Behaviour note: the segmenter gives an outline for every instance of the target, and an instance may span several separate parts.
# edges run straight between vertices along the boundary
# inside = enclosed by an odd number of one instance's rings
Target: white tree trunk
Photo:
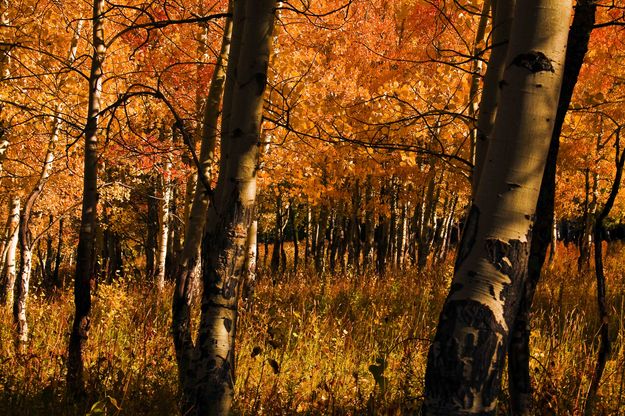
[[[169,211],[171,195],[171,183],[170,178],[172,162],[168,159],[164,164],[162,174],[160,178],[160,194],[158,198],[159,214],[159,230],[158,239],[155,277],[157,290],[162,292],[165,282],[166,262],[169,234]]]
[[[234,345],[240,284],[245,272],[245,258],[248,229],[253,220],[256,195],[256,182],[262,114],[270,53],[271,34],[274,26],[275,0],[240,0],[235,3],[233,37],[242,36],[238,56],[231,55],[227,73],[235,75],[233,88],[229,91],[231,95],[228,100],[224,96],[224,113],[230,111],[227,128],[222,131],[222,161],[215,196],[215,204],[210,205],[203,243],[202,259],[204,288],[197,346],[197,357],[191,369],[195,381],[193,414],[212,415],[229,415],[234,393]],[[232,106],[226,110],[226,103]]]
[[[491,35],[491,53],[484,78],[482,95],[480,102],[476,128],[474,164],[472,179],[472,189],[474,197],[484,164],[496,117],[500,91],[500,83],[504,73],[511,29],[514,18],[515,0],[494,0],[492,4],[493,16],[493,21]]]
[[[226,66],[231,48],[232,19],[228,18],[225,23],[221,49],[217,60],[204,106],[203,118],[198,130],[201,137],[200,161],[201,165],[195,175],[192,199],[186,219],[184,242],[175,276],[176,282],[172,304],[172,332],[179,371],[179,379],[183,396],[183,403],[193,402],[188,391],[194,388],[193,383],[186,375],[191,364],[191,357],[195,348],[190,330],[192,296],[198,291],[201,276],[200,249],[205,226],[209,201],[209,195],[201,176],[208,179],[215,164],[216,140],[219,134],[218,123],[222,98],[227,84],[232,84],[232,78],[226,79]],[[225,126],[229,117],[225,112],[222,117],[222,122]],[[228,9],[232,12],[232,2]]]
[[[518,0],[516,7],[498,112],[483,171],[457,256],[454,277],[429,354],[425,380],[424,415],[491,415],[496,413],[497,401],[511,327],[515,320],[527,273],[532,224],[555,119],[563,70],[567,36],[572,6],[569,0]]]
[[[20,216],[19,243],[21,251],[19,273],[17,280],[13,310],[14,319],[17,325],[17,334],[18,340],[22,345],[28,341],[29,334],[26,316],[27,312],[27,304],[32,264],[32,250],[34,243],[30,228],[31,213],[34,206],[51,174],[53,164],[55,157],[55,151],[61,123],[60,114],[61,107],[59,103],[55,110],[55,116],[53,119],[53,126],[43,166],[37,182],[25,201],[24,208]]]
[[[3,290],[2,297],[5,303],[10,305],[13,301],[13,295],[16,276],[16,251],[19,235],[20,197],[14,196],[11,201],[9,218],[7,224],[7,242],[2,273]]]
[[[254,220],[250,225],[248,230],[247,247],[247,251],[245,259],[245,275],[243,293],[242,298],[247,301],[252,297],[256,283],[257,248],[257,233],[258,221]]]

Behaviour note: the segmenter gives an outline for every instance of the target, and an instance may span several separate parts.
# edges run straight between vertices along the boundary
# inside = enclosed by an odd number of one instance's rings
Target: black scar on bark
[[[229,334],[232,328],[232,320],[228,318],[224,318],[224,327]]]
[[[485,242],[485,246],[488,259],[497,269],[504,274],[509,276],[512,271],[512,264],[508,256],[512,245],[497,239],[487,239]],[[517,242],[520,240],[511,240]]]
[[[450,286],[449,295],[447,296],[451,297],[455,292],[460,290],[464,286],[460,283],[452,283],[451,288]]]
[[[238,284],[239,280],[235,277],[230,277],[225,283],[223,287],[222,294],[223,298],[226,299],[230,299],[236,296],[237,292]]]
[[[506,242],[496,239],[487,239],[485,242],[485,249],[488,261],[499,271],[510,278],[510,283],[504,285],[500,293],[500,300],[507,304],[504,309],[504,318],[507,324],[511,325],[514,318],[523,285],[526,278],[527,266],[529,255],[529,245],[527,242],[531,237],[531,230],[528,234],[528,240],[524,241],[517,239],[511,239]]]
[[[472,300],[449,301],[445,306],[433,345],[428,356],[428,363],[425,377],[428,390],[425,395],[428,401],[424,404],[424,414],[446,415],[453,414],[461,414],[472,407],[477,399],[487,407],[497,400],[501,376],[502,375],[506,342],[495,334],[504,334],[504,329],[496,319],[491,310],[480,302]],[[470,368],[461,357],[484,357],[485,359],[471,360]],[[473,328],[472,332],[457,332],[458,328]],[[449,400],[450,396],[458,400]],[[492,412],[483,414],[491,416]]]
[[[256,82],[257,90],[257,95],[261,95],[264,92],[267,81],[267,77],[266,73],[260,72],[259,72],[255,74],[254,78]]]
[[[545,54],[539,51],[530,51],[530,52],[517,55],[512,62],[511,65],[519,66],[528,70],[532,73],[545,72],[555,72],[555,70],[551,62],[552,62]]]
[[[240,128],[236,128],[232,133],[233,138],[237,138],[242,136],[243,134],[243,130]]]
[[[480,214],[479,208],[474,203],[467,218],[467,222],[463,233],[461,242],[456,259],[455,266],[455,270],[458,270],[460,266],[468,256],[474,245],[476,240]]]

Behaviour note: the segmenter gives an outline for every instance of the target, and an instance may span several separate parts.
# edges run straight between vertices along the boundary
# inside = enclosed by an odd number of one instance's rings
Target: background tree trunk
[[[491,37],[491,53],[484,78],[482,94],[480,101],[476,130],[475,159],[472,181],[473,196],[476,193],[487,152],[496,117],[500,91],[500,84],[504,73],[511,29],[514,18],[515,0],[494,0],[491,5],[493,18]]]
[[[615,164],[616,171],[614,180],[612,184],[610,193],[606,203],[596,219],[594,230],[594,235],[595,249],[594,253],[597,290],[597,300],[600,323],[599,333],[600,335],[600,342],[597,360],[589,388],[587,394],[584,409],[584,416],[591,416],[594,412],[594,407],[599,386],[611,349],[611,345],[609,333],[609,316],[606,295],[606,281],[603,264],[602,243],[602,238],[605,233],[604,222],[608,216],[613,206],[619,191],[623,170],[625,163],[625,151],[620,151],[620,133],[621,127],[618,127],[616,134],[616,151]]]
[[[30,227],[31,216],[34,206],[51,174],[59,132],[61,121],[59,117],[60,109],[60,104],[55,108],[55,116],[53,119],[53,125],[43,166],[37,182],[28,196],[25,201],[24,207],[20,216],[19,234],[20,258],[20,264],[18,277],[16,282],[15,295],[13,307],[13,314],[17,327],[17,340],[22,345],[26,343],[29,337],[27,319],[27,304],[32,267],[33,247],[34,243],[31,232]]]
[[[67,365],[67,383],[70,394],[79,395],[84,394],[83,371],[83,349],[88,336],[90,321],[89,316],[91,308],[91,288],[94,262],[93,251],[97,213],[98,194],[97,183],[98,142],[97,137],[98,121],[102,88],[102,68],[106,50],[104,39],[103,26],[104,0],[94,0],[93,5],[92,26],[93,24],[92,43],[93,49],[89,82],[88,112],[85,128],[84,168],[83,193],[79,239],[76,260],[76,266],[74,288],[75,314],[69,341]]]
[[[168,245],[170,234],[170,203],[172,187],[170,177],[172,163],[166,155],[167,160],[163,163],[163,171],[160,176],[159,181],[159,188],[158,205],[159,209],[158,222],[159,226],[157,250],[155,279],[156,287],[159,292],[163,290],[165,282],[167,253],[168,251]]]
[[[20,202],[20,197],[14,196],[10,202],[10,212],[7,224],[7,237],[8,239],[2,272],[2,292],[1,294],[3,303],[12,304],[13,301],[14,287],[16,276],[16,249],[18,244],[19,234]]]

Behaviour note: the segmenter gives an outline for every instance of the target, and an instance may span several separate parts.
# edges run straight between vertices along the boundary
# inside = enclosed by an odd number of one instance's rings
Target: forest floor
[[[389,272],[384,278],[366,275],[337,274],[324,279],[303,273],[273,278],[262,275],[253,300],[242,309],[238,328],[236,415],[333,414],[410,414],[420,405],[427,351],[452,274],[452,261],[428,271]],[[95,299],[86,359],[89,397],[81,403],[68,403],[64,397],[65,358],[73,305],[71,288],[53,295],[34,289],[30,302],[31,341],[24,353],[15,354],[10,310],[0,311],[0,415],[176,415],[177,376],[170,331],[170,288],[158,297],[145,285],[121,279],[113,284],[100,284]],[[596,358],[598,326],[593,272],[576,273],[576,249],[562,246],[538,288],[533,316],[532,369],[536,390],[533,415],[580,415]],[[606,265],[613,348],[600,388],[596,415],[625,413],[625,345],[622,341],[625,318],[625,247],[619,244],[609,247]],[[502,394],[501,415],[506,411],[507,398]]]

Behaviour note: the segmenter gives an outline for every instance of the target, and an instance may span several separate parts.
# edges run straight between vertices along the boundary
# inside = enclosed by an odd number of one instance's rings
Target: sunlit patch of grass
[[[169,304],[165,302],[166,296],[158,300],[147,288],[126,285],[121,281],[111,285],[100,285],[94,297],[90,336],[87,345],[85,362],[88,397],[82,403],[69,403],[65,395],[66,351],[73,313],[73,298],[70,290],[48,297],[35,293],[29,304],[31,339],[25,352],[18,354],[13,346],[11,310],[3,309],[0,313],[3,357],[0,363],[0,414],[13,415],[86,414],[97,401],[106,414],[176,414],[176,367],[171,358],[173,353],[169,332]]]
[[[390,271],[383,279],[372,274],[356,275],[348,273],[318,277],[310,271],[275,278],[261,277],[252,301],[240,308],[237,343],[236,415],[324,414],[406,414],[420,406],[427,352],[452,273],[451,261],[433,271]],[[73,307],[71,290],[49,295],[37,290],[31,299],[29,317],[33,337],[24,354],[15,353],[12,320],[9,309],[0,310],[0,415],[82,415],[86,414],[131,415],[176,415],[177,374],[169,328],[171,287],[158,297],[148,286],[120,281],[113,284],[100,284],[95,295],[91,329],[86,358],[88,397],[82,403],[68,403],[64,393],[65,357]],[[579,415],[582,408],[595,362],[598,344],[594,274],[590,270],[578,275],[575,248],[560,246],[556,260],[546,271],[537,291],[532,323],[532,371],[535,382],[534,414]],[[606,260],[613,349],[604,374],[596,414],[619,414],[625,411],[625,345],[623,335],[625,308],[625,270],[622,246],[613,245]],[[502,393],[501,412],[506,410],[506,392]]]

